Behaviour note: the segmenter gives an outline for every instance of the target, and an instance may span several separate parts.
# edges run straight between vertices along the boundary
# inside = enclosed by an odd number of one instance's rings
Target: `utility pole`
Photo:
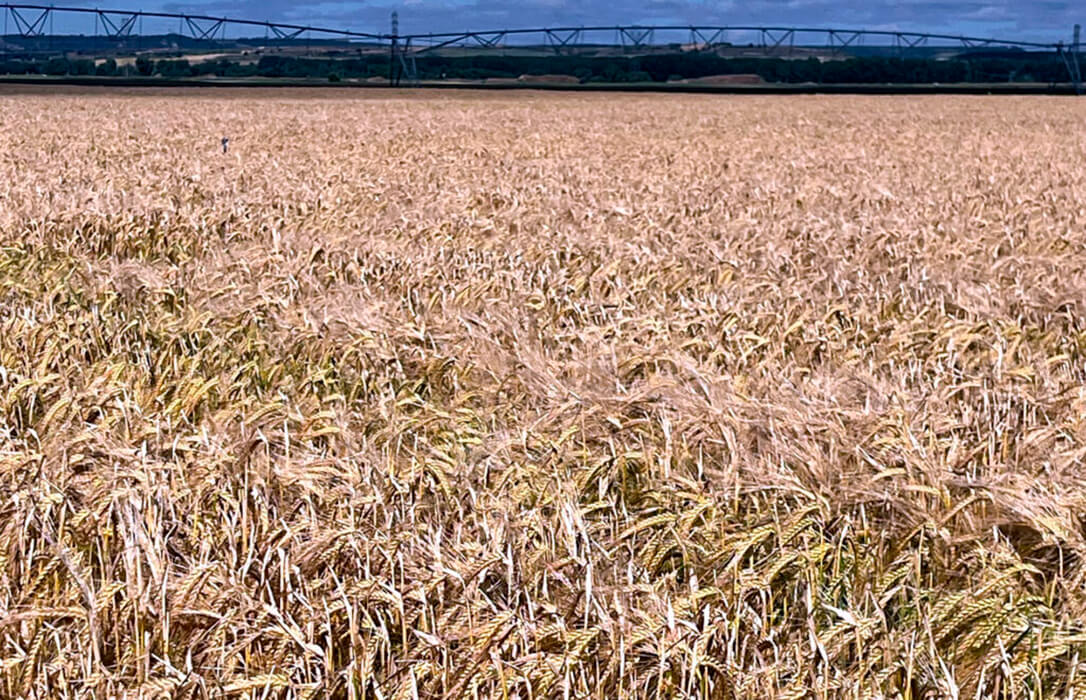
[[[1081,95],[1081,71],[1079,59],[1081,24],[1075,23],[1073,33],[1073,40],[1071,54],[1072,80],[1076,95]]]
[[[1081,24],[1075,24],[1073,31],[1073,38],[1071,46],[1066,49],[1062,41],[1057,44],[1057,52],[1062,59],[1068,72],[1069,78],[1073,89],[1076,95],[1082,95],[1082,86],[1081,71],[1079,59],[1081,28]]]
[[[397,11],[393,11],[391,17],[390,55],[389,74],[389,83],[390,87],[394,87],[398,85],[399,81],[399,77],[397,69],[398,47],[399,25]]]

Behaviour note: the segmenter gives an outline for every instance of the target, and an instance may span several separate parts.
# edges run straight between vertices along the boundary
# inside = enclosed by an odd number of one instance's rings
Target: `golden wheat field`
[[[1056,98],[754,97],[258,91],[32,92],[0,94],[0,696],[12,698],[801,698],[1084,697],[1086,683],[1086,102]]]

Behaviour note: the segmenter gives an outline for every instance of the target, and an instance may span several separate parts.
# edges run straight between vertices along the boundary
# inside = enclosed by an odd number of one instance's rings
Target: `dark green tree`
[[[146,56],[141,55],[137,57],[135,64],[136,66],[137,73],[143,76],[149,76],[153,74],[155,65],[153,61]]]

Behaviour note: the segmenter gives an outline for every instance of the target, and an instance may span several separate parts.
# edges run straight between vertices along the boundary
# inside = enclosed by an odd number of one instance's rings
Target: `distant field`
[[[1086,388],[1086,104],[1071,98],[901,97],[747,97],[252,90],[121,91],[6,87],[0,91],[0,685],[0,697],[155,698],[1081,697],[1086,690]]]
[[[516,78],[466,79],[451,79],[418,83],[415,88],[431,90],[507,91],[514,90],[535,90],[581,92],[772,95],[932,95],[1069,96],[1077,94],[1070,83],[1015,82],[989,83],[775,83],[754,81],[751,74],[712,76],[659,83],[654,82],[578,83],[573,76],[557,74],[539,76],[524,74]],[[168,88],[277,88],[282,90],[335,88],[340,90],[387,89],[387,77],[374,76],[364,79],[345,79],[330,82],[327,77],[302,78],[228,77],[207,76],[191,78],[150,77],[7,75],[0,77],[0,95],[19,88],[38,85],[48,86],[50,95],[59,90],[140,88],[144,91]]]

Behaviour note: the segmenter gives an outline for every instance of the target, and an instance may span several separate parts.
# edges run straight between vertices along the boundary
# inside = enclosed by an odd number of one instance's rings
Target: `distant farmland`
[[[1084,693],[1086,378],[1086,113],[1075,99],[956,97],[748,97],[248,90],[131,91],[9,88],[0,97],[0,665],[0,696],[41,698],[1078,697]]]

